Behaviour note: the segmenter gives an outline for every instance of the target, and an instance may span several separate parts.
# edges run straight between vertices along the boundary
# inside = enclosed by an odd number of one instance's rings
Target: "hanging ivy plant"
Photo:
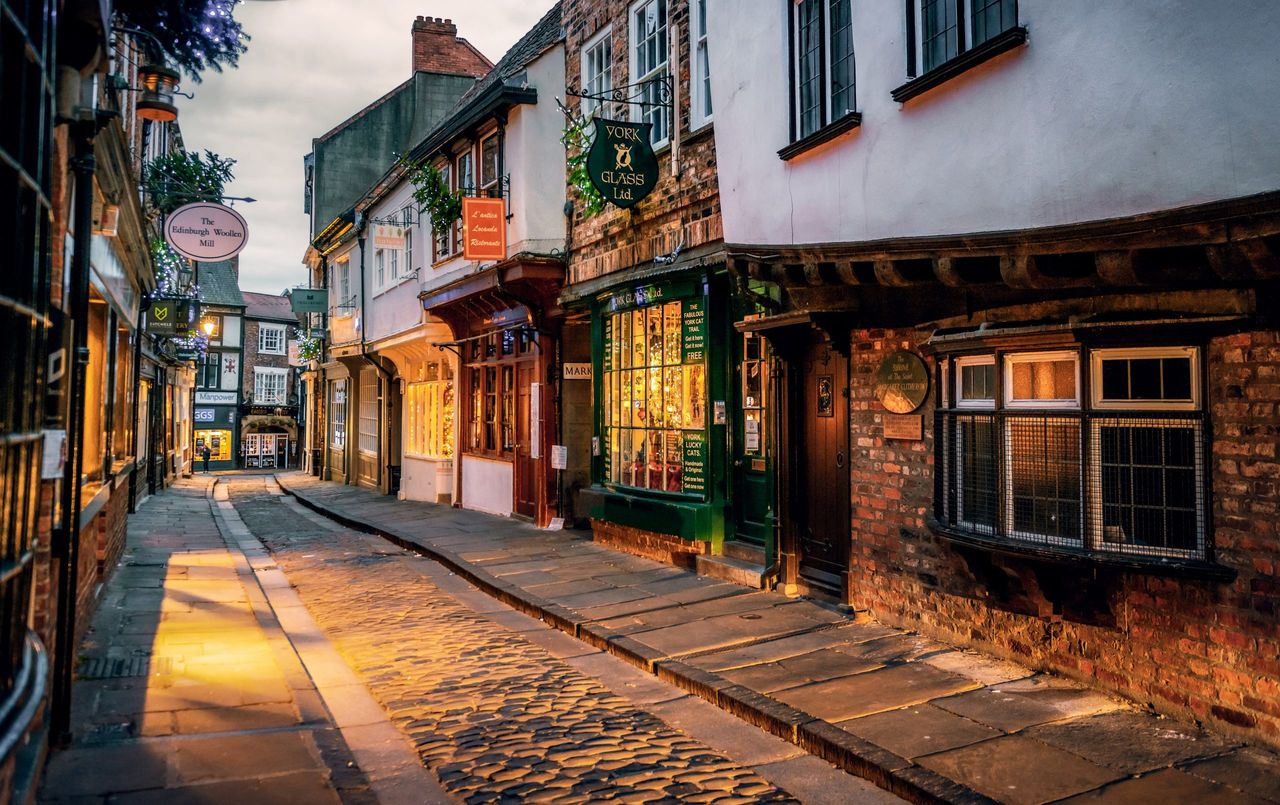
[[[587,158],[593,139],[594,127],[589,119],[581,115],[576,115],[562,106],[566,121],[561,140],[566,149],[566,156],[569,186],[575,191],[582,204],[582,214],[585,219],[604,211],[605,200],[590,179],[587,169]]]
[[[410,168],[408,178],[414,187],[413,198],[419,206],[419,211],[424,211],[429,215],[433,232],[437,233],[452,225],[462,217],[462,193],[450,190],[448,181],[442,172],[434,166],[424,162]]]

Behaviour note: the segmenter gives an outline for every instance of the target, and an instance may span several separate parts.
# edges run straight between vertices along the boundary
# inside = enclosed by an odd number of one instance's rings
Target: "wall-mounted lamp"
[[[217,326],[216,322],[212,319],[206,319],[200,324],[207,337],[212,338],[216,332]]]
[[[172,99],[178,88],[179,73],[164,66],[152,63],[143,66],[138,69],[138,78],[142,95],[136,106],[138,117],[155,122],[170,122],[177,119],[178,111]]]

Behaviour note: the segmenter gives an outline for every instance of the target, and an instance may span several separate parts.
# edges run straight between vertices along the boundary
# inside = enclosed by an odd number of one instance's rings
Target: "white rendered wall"
[[[462,481],[461,503],[463,508],[509,517],[513,509],[513,463],[506,461],[494,460],[463,454],[461,463]]]
[[[402,332],[417,326],[423,321],[423,311],[417,296],[421,288],[417,279],[430,267],[430,245],[423,236],[422,222],[415,223],[411,228],[413,240],[413,265],[406,269],[403,263],[405,258],[403,250],[399,259],[401,264],[399,277],[393,284],[389,279],[382,289],[377,289],[373,239],[378,220],[393,219],[408,203],[415,211],[417,204],[411,200],[412,184],[402,181],[368,211],[369,222],[366,237],[367,262],[366,269],[367,276],[366,283],[370,296],[367,306],[366,340],[372,341]],[[415,275],[414,268],[427,267]]]
[[[510,212],[514,213],[508,229],[508,256],[522,251],[543,252],[563,248],[565,237],[564,203],[566,199],[565,150],[560,141],[565,120],[555,103],[555,96],[562,96],[565,83],[565,58],[563,45],[557,45],[527,66],[527,80],[538,92],[538,103],[515,107],[509,121],[506,136],[506,171],[511,177]]]
[[[339,345],[359,340],[360,335],[358,329],[361,292],[360,269],[360,251],[354,238],[350,243],[346,244],[328,256],[327,261],[330,284],[330,301],[334,309],[329,321],[330,339],[330,346]],[[339,298],[341,285],[338,274],[339,261],[345,257],[350,263],[350,294],[353,306],[349,309],[337,309],[343,300]]]
[[[852,3],[859,129],[784,163],[777,154],[789,141],[788,4],[774,0],[710,0],[708,20],[717,158],[726,242],[741,244],[806,244],[1029,228],[1132,215],[1280,189],[1280,3],[1270,0],[1207,3],[1202,0],[1019,0],[1019,22],[1030,30],[1028,43],[901,105],[889,93],[906,81],[904,5],[897,0]]]

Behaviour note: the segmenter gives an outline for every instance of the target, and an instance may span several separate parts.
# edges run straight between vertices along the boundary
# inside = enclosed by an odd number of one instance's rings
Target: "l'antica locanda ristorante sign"
[[[165,239],[173,249],[183,256],[196,261],[213,262],[230,259],[240,252],[247,242],[247,225],[243,217],[229,206],[208,202],[197,202],[182,206],[169,215],[165,223]]]
[[[606,200],[622,208],[630,208],[650,193],[656,184],[658,173],[658,163],[650,142],[650,131],[652,124],[596,119],[595,134],[587,159],[587,172],[592,182]]]

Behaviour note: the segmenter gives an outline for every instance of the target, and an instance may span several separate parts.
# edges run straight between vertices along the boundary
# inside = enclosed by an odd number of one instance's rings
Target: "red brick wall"
[[[917,348],[926,334],[917,331],[855,331],[851,359],[851,481],[852,509],[851,594],[854,604],[883,620],[959,644],[979,647],[1038,668],[1062,673],[1176,715],[1196,718],[1220,730],[1280,746],[1280,579],[1280,533],[1276,520],[1280,468],[1275,449],[1280,437],[1280,333],[1256,332],[1213,339],[1204,353],[1210,373],[1207,394],[1213,439],[1207,468],[1212,474],[1215,559],[1240,574],[1230,583],[1135,573],[1094,573],[1067,565],[1044,565],[957,547],[934,537],[925,525],[933,500],[933,405],[924,406],[924,441],[913,442],[883,439],[883,410],[872,394],[872,376],[881,359],[896,348]]]
[[[673,535],[660,534],[604,521],[592,520],[593,541],[610,548],[675,566],[694,569],[696,556],[709,553],[711,544],[707,542],[685,540]]]
[[[628,211],[610,205],[600,214],[584,219],[582,205],[570,189],[574,210],[570,282],[580,282],[614,272],[652,263],[654,256],[669,254],[682,244],[685,250],[723,239],[712,128],[689,132],[689,80],[688,3],[682,0],[670,3],[669,23],[680,27],[679,45],[669,66],[680,82],[680,105],[672,125],[680,139],[678,176],[672,176],[670,147],[658,154],[660,179],[651,194]],[[629,82],[628,0],[569,0],[563,4],[562,23],[566,31],[566,83],[580,87],[581,46],[607,24],[612,24],[613,85],[617,88]],[[629,107],[632,118],[640,107]]]

